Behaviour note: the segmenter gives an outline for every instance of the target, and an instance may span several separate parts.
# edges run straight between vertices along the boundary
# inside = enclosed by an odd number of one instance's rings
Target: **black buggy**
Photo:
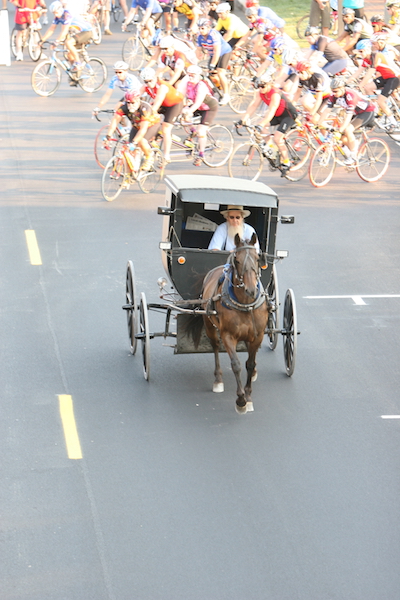
[[[147,381],[150,377],[150,340],[155,337],[174,338],[174,354],[213,352],[205,333],[197,349],[186,333],[185,323],[189,315],[206,313],[201,296],[203,279],[210,270],[227,262],[230,252],[209,250],[208,246],[215,229],[224,219],[220,212],[230,205],[241,205],[252,212],[245,220],[256,230],[260,245],[260,249],[266,260],[261,272],[261,279],[271,311],[265,333],[271,350],[276,349],[278,334],[283,336],[284,357],[287,375],[291,376],[294,372],[297,348],[297,319],[294,293],[290,288],[286,292],[283,307],[282,327],[279,329],[280,309],[276,263],[288,255],[287,251],[275,251],[277,223],[294,223],[294,216],[278,216],[279,201],[276,193],[263,183],[218,176],[178,175],[165,177],[166,190],[164,206],[158,208],[158,214],[163,217],[162,238],[160,245],[163,267],[168,278],[160,277],[158,282],[161,303],[147,303],[145,293],[137,293],[133,262],[128,260],[126,275],[126,304],[122,307],[126,311],[131,353],[135,354],[139,340],[142,348],[144,376]],[[152,332],[149,325],[149,314],[150,310],[165,313],[165,326],[163,331]]]

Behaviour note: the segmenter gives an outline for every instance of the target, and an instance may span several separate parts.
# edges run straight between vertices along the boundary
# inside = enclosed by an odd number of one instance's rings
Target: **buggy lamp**
[[[162,250],[170,250],[172,247],[172,243],[170,241],[166,241],[164,242],[160,242],[159,244],[159,248]]]
[[[185,264],[186,260],[187,259],[183,256],[179,256],[177,260],[178,264],[182,265]]]
[[[287,250],[277,250],[276,253],[276,257],[280,259],[287,258],[289,254]]]
[[[172,214],[173,214],[173,210],[169,207],[165,207],[159,206],[157,212],[158,215],[169,216]]]
[[[283,216],[283,214],[279,219],[282,224],[293,224],[295,221],[295,217],[291,215],[287,216]]]
[[[167,278],[161,277],[157,280],[157,283],[159,287],[160,291],[161,291],[166,287],[168,283],[166,279]]]

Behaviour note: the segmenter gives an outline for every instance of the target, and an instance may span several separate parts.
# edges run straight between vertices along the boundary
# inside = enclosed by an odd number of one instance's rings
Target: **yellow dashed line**
[[[30,258],[31,265],[42,265],[42,262],[40,252],[37,241],[35,231],[33,230],[25,230],[26,239]]]
[[[72,398],[70,395],[58,395],[59,401],[60,413],[62,421],[68,456],[71,459],[82,459],[82,453],[75,421]]]

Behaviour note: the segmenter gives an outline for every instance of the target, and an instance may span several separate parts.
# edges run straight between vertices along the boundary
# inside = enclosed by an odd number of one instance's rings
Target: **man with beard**
[[[244,222],[244,218],[248,217],[251,214],[249,210],[244,210],[242,206],[228,205],[226,210],[221,211],[221,214],[225,217],[226,222],[219,225],[213,235],[208,248],[212,250],[220,250],[233,251],[236,247],[234,241],[235,236],[237,233],[242,240],[250,240],[255,231],[253,227]],[[258,239],[254,247],[259,251],[260,249]]]

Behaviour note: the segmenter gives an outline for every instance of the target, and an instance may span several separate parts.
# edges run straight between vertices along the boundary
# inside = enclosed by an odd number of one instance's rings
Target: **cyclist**
[[[298,89],[294,96],[295,102],[300,101],[303,106],[312,116],[316,114],[322,103],[327,97],[331,95],[331,89],[329,76],[323,70],[318,67],[312,67],[309,61],[299,61],[296,66],[299,78]],[[303,90],[306,92],[301,96]]]
[[[60,34],[56,40],[55,44],[64,43],[67,50],[67,57],[72,65],[71,71],[79,73],[81,66],[79,58],[78,50],[92,39],[92,29],[90,24],[82,18],[73,16],[64,7],[59,0],[55,0],[48,9],[54,14],[54,18],[53,22],[46,32],[42,37],[41,43],[45,42],[53,34],[58,24],[62,25]],[[77,85],[76,81],[71,80],[70,85]]]
[[[284,142],[284,136],[294,124],[298,114],[295,107],[280,89],[274,86],[273,78],[270,74],[264,73],[260,78],[258,85],[259,93],[249,106],[243,118],[243,123],[247,123],[250,118],[259,108],[263,104],[267,104],[267,109],[259,124],[260,128],[265,128],[270,125],[278,125],[273,138],[280,151],[281,157],[281,166],[285,170],[289,170],[291,166],[286,146]]]
[[[185,56],[186,61],[189,61],[192,65],[197,63],[196,51],[193,44],[186,40],[177,39],[171,35],[168,36],[164,36],[159,42],[158,47],[156,47],[155,51],[147,66],[152,67],[160,62],[161,55],[167,50],[173,44],[174,50]]]
[[[117,61],[114,65],[115,74],[111,79],[107,90],[100,100],[97,107],[93,111],[93,115],[97,114],[108,101],[110,99],[114,89],[117,88],[121,90],[124,94],[129,91],[140,91],[142,85],[138,78],[134,75],[128,73],[129,65],[123,61]],[[123,100],[123,96],[120,101],[121,103]]]
[[[132,5],[130,10],[122,25],[122,31],[125,31],[127,26],[132,20],[138,12],[140,7],[144,12],[140,25],[141,25],[143,38],[150,37],[150,41],[154,36],[155,30],[154,26],[162,16],[163,12],[161,7],[157,0],[132,0]]]
[[[338,132],[344,136],[342,139],[344,148],[347,148],[345,164],[350,165],[355,162],[358,148],[354,133],[360,127],[372,124],[374,120],[375,110],[373,103],[368,98],[351,88],[346,86],[345,81],[342,77],[334,77],[331,82],[331,95],[324,102],[321,108],[319,116],[319,123],[322,125],[329,115],[333,107],[337,106],[345,110],[346,115],[338,131]]]
[[[392,29],[390,25],[386,25],[383,15],[375,15],[370,18],[370,21],[374,31],[374,34],[379,33],[383,33],[381,32],[387,33],[388,37],[387,39],[387,43],[393,46],[400,51],[400,36],[396,33],[395,29]],[[400,18],[399,21],[400,24]]]
[[[23,32],[29,27],[30,21],[30,14],[32,14],[32,18],[35,23],[38,23],[40,12],[30,12],[34,9],[39,8],[47,9],[44,0],[12,0],[13,4],[17,7],[15,13],[15,24],[16,36],[15,40],[16,56],[16,61],[23,61],[22,40]]]
[[[259,0],[246,0],[246,8],[250,8],[253,7],[257,9],[259,17],[270,20],[276,28],[280,29],[282,33],[285,25],[285,21],[274,12],[273,10],[266,6],[260,6]]]
[[[386,5],[387,10],[390,16],[388,25],[396,35],[400,33],[400,0],[387,0]]]
[[[123,117],[127,117],[132,125],[129,137],[129,142],[140,147],[143,152],[145,159],[140,168],[145,171],[150,171],[153,165],[153,156],[151,147],[149,143],[158,133],[160,121],[160,116],[152,111],[151,107],[146,103],[141,101],[140,95],[140,91],[130,91],[125,94],[124,101],[121,106],[117,109],[111,122],[106,136],[104,140],[105,146],[116,128],[119,122]]]
[[[112,35],[110,28],[110,18],[111,4],[111,0],[95,0],[91,6],[89,10],[89,14],[95,14],[98,9],[102,6],[103,8],[103,13],[104,35]]]
[[[263,36],[268,31],[274,31],[276,35],[280,35],[281,31],[277,28],[274,25],[269,19],[258,16],[258,9],[255,7],[250,7],[246,9],[245,14],[249,22],[249,32],[243,36],[236,45],[238,47],[244,46],[247,42],[251,42],[253,45],[252,51],[260,57],[260,58],[265,59],[266,51],[263,44],[264,40]]]
[[[351,77],[356,78],[363,69],[367,69],[359,87],[368,94],[374,94],[377,88],[382,91],[377,97],[377,102],[379,107],[387,118],[385,121],[385,128],[389,131],[397,130],[399,126],[393,114],[387,104],[387,98],[399,88],[400,81],[399,77],[400,73],[399,67],[394,63],[394,52],[386,51],[386,45],[387,35],[383,32],[372,35],[371,46],[359,49],[363,60],[360,67]],[[374,78],[376,72],[379,76]]]
[[[175,13],[179,13],[184,15],[187,19],[186,28],[194,34],[197,33],[197,22],[201,14],[201,10],[194,0],[174,0],[173,4]]]
[[[159,60],[162,66],[162,70],[157,72],[160,76],[164,73],[169,73],[169,82],[172,86],[179,80],[183,78],[186,74],[186,68],[198,61],[197,60],[194,55],[194,60],[190,60],[191,53],[188,46],[185,52],[176,49],[177,44],[177,40],[171,36],[167,36],[161,40],[160,44],[161,52]]]
[[[147,93],[153,99],[152,106],[154,112],[164,115],[162,126],[164,145],[163,149],[165,162],[167,163],[171,162],[170,153],[172,142],[172,129],[177,117],[182,113],[184,94],[168,82],[157,78],[156,73],[152,68],[147,67],[141,71],[141,77],[144,83],[144,88],[142,88],[142,93]]]
[[[198,155],[195,159],[193,164],[200,167],[203,161],[207,138],[207,130],[214,120],[218,110],[218,102],[213,96],[210,88],[206,82],[202,79],[202,69],[197,65],[193,65],[187,68],[187,77],[178,83],[178,89],[187,97],[186,106],[182,113],[188,122],[195,116],[200,116],[201,120],[197,128],[198,146],[199,150]]]
[[[344,28],[343,33],[335,40],[338,42],[344,41],[343,49],[348,53],[352,50],[358,41],[364,39],[369,39],[373,34],[373,28],[367,21],[355,17],[355,10],[350,8],[344,8],[342,12],[342,17],[344,24]]]
[[[219,17],[216,25],[215,30],[223,34],[223,39],[233,48],[249,31],[248,27],[240,18],[233,14],[231,14],[231,8],[228,2],[223,2],[217,6],[216,11]]]
[[[226,71],[231,55],[232,48],[223,38],[220,33],[211,27],[211,22],[204,18],[199,20],[198,25],[200,33],[197,40],[198,50],[197,58],[201,59],[205,51],[209,56],[209,67],[210,71],[216,71],[219,77],[223,94],[220,104],[224,105],[228,103],[230,99],[228,92],[228,81],[226,75]]]
[[[324,35],[319,35],[319,28],[315,27],[308,27],[305,32],[305,37],[310,45],[310,49],[305,55],[305,59],[312,60],[317,56],[319,58],[324,58],[327,62],[321,69],[330,76],[333,76],[346,69],[348,61],[348,55],[340,45],[333,39]]]

